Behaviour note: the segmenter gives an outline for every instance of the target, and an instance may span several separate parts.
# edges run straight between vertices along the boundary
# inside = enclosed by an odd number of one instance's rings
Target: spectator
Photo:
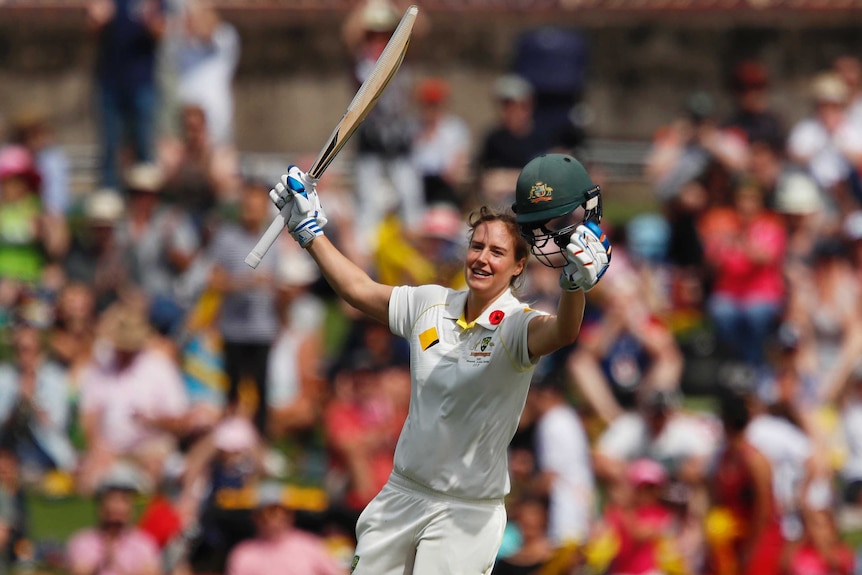
[[[786,319],[801,332],[802,342],[806,347],[811,373],[816,374],[814,385],[816,390],[815,403],[832,402],[848,377],[859,365],[862,352],[862,296],[844,244],[838,239],[822,239],[816,244],[812,253],[811,264],[807,274],[800,274],[799,283],[793,285],[792,295]]]
[[[554,147],[559,147],[577,157],[581,157],[581,148],[585,143],[584,125],[590,112],[584,109],[583,100],[587,87],[589,59],[589,43],[583,33],[569,27],[552,24],[540,26],[524,32],[517,38],[512,59],[512,71],[526,79],[534,87],[534,117],[537,128]]]
[[[461,213],[453,204],[440,203],[428,207],[417,228],[407,229],[393,214],[386,218],[378,233],[378,248],[374,254],[374,266],[379,280],[393,285],[419,285],[423,283],[431,283],[456,288],[464,286],[463,257],[467,236]]]
[[[30,520],[28,510],[27,495],[21,481],[19,464],[14,448],[4,445],[0,445],[0,571],[7,572],[12,572],[16,562],[26,556],[27,538],[30,534],[29,529]]]
[[[639,398],[637,411],[627,412],[615,419],[599,437],[594,448],[594,463],[596,476],[609,484],[612,490],[624,484],[626,470],[629,463],[644,456],[664,465],[671,478],[696,487],[702,485],[707,478],[708,464],[715,453],[720,433],[709,419],[684,412],[679,404],[680,398],[679,392],[646,388]]]
[[[497,108],[497,118],[494,125],[484,134],[476,162],[479,172],[480,203],[484,202],[499,206],[509,206],[514,198],[515,185],[520,169],[533,158],[549,149],[550,144],[536,127],[534,121],[534,91],[532,85],[521,76],[509,74],[500,77],[495,81],[493,94]]]
[[[96,94],[98,99],[100,152],[100,183],[101,187],[118,188],[121,184],[121,157],[125,149],[125,135],[131,135],[131,156],[133,162],[154,162],[157,121],[158,88],[155,73],[158,48],[166,26],[165,3],[161,0],[91,0],[87,5],[87,24],[97,37]]]
[[[415,139],[416,121],[411,108],[412,98],[412,80],[409,67],[402,66],[356,133],[357,157],[355,162],[356,222],[357,238],[363,252],[370,253],[375,249],[373,235],[387,212],[394,208],[409,229],[417,224],[424,210],[424,201],[421,175],[411,161],[412,146]],[[370,73],[399,21],[399,6],[389,0],[365,0],[356,3],[344,22],[342,29],[342,39],[354,58],[353,75],[356,86],[360,85]],[[414,26],[413,40],[422,33],[424,26],[421,21]]]
[[[580,418],[574,408],[567,402],[565,377],[563,373],[554,372],[542,378],[534,379],[531,387],[532,400],[537,411],[535,438],[536,461],[541,489],[547,495],[547,535],[550,543],[554,548],[575,547],[584,544],[590,529],[596,503],[589,442]]]
[[[835,186],[847,180],[862,154],[862,141],[849,122],[846,114],[850,93],[842,78],[834,73],[826,72],[820,74],[813,79],[811,85],[811,96],[814,109],[812,113],[798,122],[792,127],[787,144],[789,156],[792,160],[810,171],[820,186],[832,196]]]
[[[699,226],[712,279],[707,311],[714,324],[719,343],[732,359],[745,361],[761,368],[765,362],[765,343],[775,328],[784,303],[785,293],[782,264],[786,246],[786,233],[780,219],[765,208],[764,191],[751,181],[742,181],[735,187],[733,208],[715,207],[705,213]]]
[[[235,575],[343,575],[346,571],[337,564],[326,548],[322,540],[310,533],[300,530],[294,526],[294,513],[285,502],[285,494],[281,485],[266,483],[261,486],[258,492],[257,505],[254,512],[254,519],[257,535],[252,539],[242,543],[230,553],[226,572]]]
[[[108,309],[103,315],[100,331],[104,339],[96,343],[93,359],[80,375],[80,422],[87,445],[87,451],[79,469],[79,490],[89,494],[118,461],[133,465],[140,476],[139,483],[142,489],[153,489],[161,478],[165,461],[176,450],[177,442],[186,433],[188,404],[178,367],[164,354],[148,347],[152,331],[143,311],[123,301]]]
[[[12,121],[12,141],[27,148],[33,156],[36,168],[42,178],[42,205],[47,214],[61,217],[67,214],[72,201],[70,186],[69,160],[64,148],[56,143],[50,119],[45,111],[35,108],[29,108],[21,111]]]
[[[810,278],[810,261],[817,241],[826,233],[827,223],[825,215],[826,201],[820,188],[811,176],[803,172],[792,171],[785,174],[779,181],[775,190],[774,205],[775,211],[781,215],[787,235],[787,248],[784,259],[784,273],[789,285],[790,295],[794,293],[796,286],[800,286]]]
[[[69,438],[70,384],[66,370],[46,356],[42,346],[40,330],[34,326],[23,324],[15,328],[13,336],[15,355],[11,363],[0,364],[0,420],[6,441],[14,450],[27,480],[39,482],[47,471],[60,470],[70,473],[74,470],[77,456]]]
[[[608,530],[616,543],[616,550],[606,572],[612,575],[630,574],[640,575],[662,571],[660,550],[673,535],[672,513],[661,503],[660,496],[661,491],[668,481],[668,474],[660,463],[647,458],[639,458],[627,465],[625,473],[626,496],[619,502],[609,504],[605,509],[600,530]]]
[[[853,549],[850,544],[842,540],[832,509],[813,509],[804,513],[805,535],[800,545],[791,549],[786,559],[785,571],[789,575],[850,575],[855,573],[856,558]]]
[[[161,196],[164,190],[164,176],[162,170],[154,164],[136,164],[128,170],[125,180],[125,188],[129,195],[128,217],[120,228],[129,247],[129,256],[132,261],[132,274],[135,282],[155,303],[164,300],[167,304],[178,308],[179,316],[175,319],[174,330],[182,319],[182,313],[189,309],[197,293],[185,294],[181,288],[184,274],[191,268],[200,246],[197,230],[187,212],[180,207],[167,204]]]
[[[756,138],[750,140],[746,174],[766,192],[766,204],[771,209],[777,209],[777,190],[784,177],[795,171],[787,158],[785,150],[785,139],[774,141]]]
[[[858,57],[849,54],[845,54],[840,56],[833,61],[832,68],[841,78],[848,88],[850,93],[847,114],[849,122],[858,129],[862,126],[862,64]]]
[[[24,146],[11,145],[0,148],[0,277],[31,283],[38,282],[47,259],[61,258],[68,250],[68,232],[64,219],[54,217],[44,213],[40,196],[42,179],[36,168],[31,153]]]
[[[416,90],[416,100],[419,105],[420,116],[419,129],[413,141],[412,160],[423,179],[425,202],[429,205],[443,202],[459,205],[461,201],[462,186],[466,182],[469,165],[469,152],[471,144],[471,135],[465,121],[448,110],[450,86],[443,78],[430,77],[420,82]]]
[[[280,245],[283,249],[278,266],[278,305],[283,321],[269,357],[268,384],[269,435],[274,438],[282,438],[311,430],[320,420],[323,407],[325,382],[322,373],[325,352],[323,324],[325,311],[319,298],[311,293],[309,287],[320,278],[318,269],[308,255],[292,242]]]
[[[96,310],[101,311],[117,300],[130,289],[132,282],[132,263],[128,253],[128,238],[118,231],[125,219],[126,209],[123,199],[114,189],[100,189],[88,195],[84,202],[84,221],[80,231],[75,237],[69,254],[63,263],[69,281],[83,283],[92,289]]]
[[[229,552],[241,541],[253,535],[253,528],[247,511],[253,503],[248,497],[254,494],[254,487],[263,475],[263,457],[264,443],[251,422],[240,416],[227,416],[189,450],[182,480],[183,487],[178,507],[186,525],[194,525],[200,533],[189,552],[190,563],[199,569],[222,571]]]
[[[749,143],[756,142],[782,142],[786,139],[781,120],[776,113],[770,110],[769,95],[769,75],[764,65],[756,60],[745,60],[736,65],[733,70],[731,82],[731,87],[734,99],[734,110],[725,123],[725,127],[739,129],[744,133]]]
[[[392,471],[394,450],[405,414],[395,410],[391,399],[383,385],[384,379],[382,375],[387,366],[378,362],[364,349],[357,347],[333,379],[334,390],[332,399],[324,413],[325,431],[332,457],[329,479],[333,485],[343,484],[343,493],[334,493],[333,498],[345,519],[345,525],[353,526],[364,508],[387,482]]]
[[[179,110],[180,136],[176,139],[166,139],[161,143],[159,151],[159,164],[163,167],[165,178],[165,195],[188,210],[198,227],[203,227],[207,217],[217,205],[237,202],[241,188],[239,158],[237,151],[232,145],[216,144],[212,139],[205,111],[199,104],[184,103]]]
[[[658,389],[672,391],[679,387],[683,366],[682,353],[669,328],[657,312],[651,308],[647,297],[636,297],[633,290],[640,289],[639,296],[647,292],[645,275],[626,265],[625,259],[617,257],[614,269],[609,271],[607,279],[610,286],[596,290],[597,317],[584,323],[578,347],[573,351],[566,362],[567,368],[579,392],[585,399],[591,411],[607,424],[611,423],[626,410],[635,407],[637,393]]]
[[[135,496],[139,491],[136,481],[119,467],[100,482],[96,493],[97,515],[97,525],[74,533],[68,542],[66,550],[66,561],[70,575],[89,575],[96,573],[103,575],[157,575],[161,573],[159,548],[151,536],[134,526]]]
[[[707,272],[704,263],[704,250],[697,228],[700,217],[710,206],[728,204],[731,175],[744,168],[747,155],[747,145],[745,139],[738,131],[720,128],[717,121],[714,101],[710,95],[697,91],[688,97],[683,112],[670,124],[659,129],[654,136],[646,161],[645,174],[661,204],[670,229],[667,251],[667,258],[672,274],[672,289],[675,307],[688,312],[702,309],[704,287]]]
[[[730,522],[729,539],[719,541],[718,533],[711,533],[710,570],[717,575],[750,574],[777,574],[784,543],[773,489],[772,469],[768,459],[750,443],[745,434],[750,418],[747,396],[748,391],[731,389],[723,387],[720,396],[720,413],[725,433],[725,444],[716,462],[713,482],[712,513],[726,513]]]
[[[554,545],[547,535],[547,521],[548,511],[546,502],[540,498],[527,496],[522,498],[514,503],[511,518],[516,524],[521,537],[521,543],[519,549],[514,554],[497,560],[490,575],[515,575],[541,573],[543,567],[550,561],[554,554]]]
[[[684,111],[673,123],[660,129],[656,134],[646,161],[646,174],[661,201],[673,205],[681,203],[680,207],[695,207],[691,204],[724,205],[730,198],[730,177],[745,168],[748,156],[746,138],[738,131],[720,127],[713,98],[705,92],[695,92],[687,98]],[[702,198],[691,197],[695,192],[689,188],[695,182],[701,187],[700,194]]]
[[[751,418],[745,429],[745,440],[768,460],[772,478],[772,491],[780,518],[782,536],[787,542],[797,541],[801,535],[800,508],[807,486],[813,482],[821,464],[817,463],[817,448],[801,422],[796,407],[784,397],[776,398],[765,388],[758,371],[748,365],[731,362],[723,365],[717,374],[718,385],[745,391],[745,403]],[[794,351],[790,339],[785,341],[784,361],[793,361]]]
[[[209,0],[192,0],[185,5],[184,28],[173,48],[172,56],[177,67],[177,84],[178,97],[181,102],[200,105],[212,143],[217,146],[232,145],[234,136],[234,111],[232,91],[232,83],[240,56],[240,38],[235,26],[224,20],[216,6]]]
[[[57,298],[54,316],[54,322],[48,334],[48,346],[51,357],[67,370],[71,381],[76,381],[78,372],[91,358],[97,320],[95,295],[93,289],[84,282],[72,281],[63,286]]]
[[[224,362],[229,384],[227,399],[229,409],[235,410],[240,407],[240,382],[248,377],[253,384],[256,397],[253,408],[255,424],[262,435],[267,433],[267,396],[268,362],[270,350],[279,328],[279,314],[276,307],[275,282],[279,257],[278,245],[274,246],[256,269],[252,270],[244,261],[271,220],[271,205],[267,185],[249,179],[244,185],[241,202],[239,223],[226,222],[217,229],[209,247],[209,256],[213,264],[209,287],[222,296],[217,326],[223,339]]]
[[[848,251],[852,267],[852,273],[858,278],[862,278],[862,210],[858,210],[846,216],[843,227],[843,237],[848,245]]]

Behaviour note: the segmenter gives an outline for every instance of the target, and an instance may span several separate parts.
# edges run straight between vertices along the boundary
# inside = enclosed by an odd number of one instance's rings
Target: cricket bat
[[[404,14],[368,77],[364,80],[314,162],[307,172],[311,178],[318,179],[324,172],[367,116],[399,68],[407,50],[414,23],[418,13],[418,7],[412,4]],[[290,203],[283,207],[255,246],[245,259],[245,263],[255,269],[285,227],[290,213]]]

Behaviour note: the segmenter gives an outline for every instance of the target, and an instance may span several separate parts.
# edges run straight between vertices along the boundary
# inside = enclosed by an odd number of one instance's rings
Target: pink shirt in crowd
[[[783,260],[786,248],[786,232],[780,219],[772,213],[759,214],[748,226],[744,226],[738,215],[731,208],[715,208],[705,214],[699,226],[704,240],[706,257],[713,266],[715,273],[713,289],[715,293],[742,301],[779,302],[784,294]],[[764,261],[753,261],[747,245],[755,245],[766,256]]]
[[[99,575],[130,575],[158,573],[160,569],[160,553],[156,542],[146,533],[136,528],[130,528],[109,544],[100,531],[92,528],[82,531],[72,537],[67,546],[67,562],[72,571],[93,573]]]
[[[311,534],[298,530],[290,530],[278,539],[272,541],[256,539],[240,543],[231,553],[228,559],[227,575],[343,575],[344,571],[329,553],[320,539]]]
[[[143,425],[137,416],[156,417],[174,417],[182,415],[188,409],[188,401],[179,370],[165,354],[154,350],[143,350],[128,368],[117,372],[110,357],[93,361],[82,373],[80,379],[81,383],[80,404],[82,413],[99,413],[99,433],[108,447],[117,453],[126,453],[148,440],[157,437],[161,432]]]

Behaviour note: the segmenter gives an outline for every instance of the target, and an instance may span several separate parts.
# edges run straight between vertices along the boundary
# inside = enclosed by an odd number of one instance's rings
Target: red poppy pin
[[[505,313],[499,310],[494,310],[489,316],[489,321],[491,325],[498,325],[503,320]]]

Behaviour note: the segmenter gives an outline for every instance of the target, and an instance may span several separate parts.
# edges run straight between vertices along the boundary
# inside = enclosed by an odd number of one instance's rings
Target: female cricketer
[[[300,170],[292,166],[270,195],[292,203],[287,230],[308,251],[335,292],[349,304],[390,327],[393,333],[409,340],[412,384],[409,412],[396,447],[393,472],[387,484],[363,511],[356,525],[357,545],[351,568],[353,575],[478,575],[490,573],[507,523],[503,500],[509,489],[507,449],[523,410],[533,370],[539,358],[573,342],[578,335],[585,305],[585,293],[594,287],[609,265],[611,248],[597,224],[602,213],[598,190],[579,161],[562,153],[539,156],[524,167],[517,181],[515,214],[482,208],[470,216],[469,242],[464,267],[467,289],[459,291],[435,285],[395,287],[378,283],[347,258],[322,234],[326,221],[313,182]],[[560,268],[562,293],[555,315],[536,311],[517,299],[512,290],[521,277],[531,251],[546,265]],[[563,219],[568,224],[555,230],[552,223]],[[569,223],[580,208],[584,219]]]

